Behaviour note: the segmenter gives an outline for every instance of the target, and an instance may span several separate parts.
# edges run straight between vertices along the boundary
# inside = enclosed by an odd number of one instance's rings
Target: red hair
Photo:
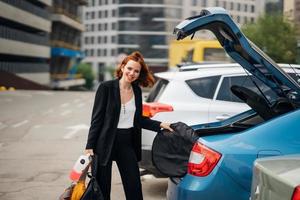
[[[154,82],[154,78],[145,62],[144,63],[144,59],[141,53],[137,51],[134,52],[124,58],[122,62],[118,67],[115,72],[115,76],[120,79],[122,77],[123,73],[121,69],[131,60],[139,63],[141,67],[141,69],[140,74],[138,78],[135,82],[139,85],[144,87],[153,86]]]

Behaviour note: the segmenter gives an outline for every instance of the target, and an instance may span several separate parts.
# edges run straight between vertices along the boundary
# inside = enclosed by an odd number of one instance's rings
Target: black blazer
[[[89,131],[86,147],[86,149],[93,149],[98,156],[100,165],[106,165],[109,160],[111,153],[113,144],[116,134],[117,127],[119,119],[121,105],[119,83],[119,78],[114,80],[108,81],[101,83],[97,90],[95,98],[94,105],[92,113],[91,125]],[[160,130],[160,122],[142,116],[142,93],[140,88],[137,84],[133,83],[132,85],[135,98],[136,111],[134,118],[134,135],[133,140],[134,150],[136,154],[138,161],[142,160],[141,159],[141,128],[152,130],[156,132]]]

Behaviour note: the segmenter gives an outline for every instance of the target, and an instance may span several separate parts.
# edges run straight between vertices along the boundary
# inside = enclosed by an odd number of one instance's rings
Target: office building
[[[48,61],[50,58],[50,54],[49,35],[51,31],[51,22],[49,12],[49,8],[52,4],[52,0],[38,0],[34,1],[24,0],[0,0],[0,70],[14,74],[44,85],[48,85],[50,82]]]
[[[173,32],[174,27],[182,20],[193,15],[199,14],[202,9],[206,7],[220,6],[228,10],[236,22],[240,25],[250,22],[254,22],[259,15],[264,12],[264,0],[195,0],[113,0],[88,0],[88,6],[84,8],[83,16],[84,24],[86,28],[82,38],[82,48],[86,55],[84,62],[90,63],[93,67],[94,71],[98,74],[99,80],[106,79],[101,76],[107,67],[111,68],[115,67],[119,56],[123,54],[128,54],[136,50],[141,51],[145,57],[145,59],[153,72],[166,70],[168,65],[168,49],[169,41],[175,39]],[[202,31],[195,37],[203,39],[212,39],[212,35]]]
[[[51,11],[52,29],[50,38],[51,48],[50,70],[51,78],[51,87],[59,89],[67,89],[71,87],[83,85],[86,81],[77,74],[77,66],[83,58],[84,56],[80,50],[80,46],[81,34],[84,30],[84,26],[81,21],[82,13],[82,6],[88,3],[84,0],[53,0],[53,5]]]

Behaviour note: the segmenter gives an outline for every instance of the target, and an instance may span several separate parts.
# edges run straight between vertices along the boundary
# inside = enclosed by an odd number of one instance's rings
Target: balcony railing
[[[50,16],[47,10],[36,6],[35,5],[23,0],[0,0],[1,1],[14,6],[23,10],[29,11],[28,12],[36,15],[46,19],[49,19],[49,15]]]
[[[50,43],[52,47],[59,47],[75,50],[80,50],[80,46],[79,46],[65,42],[66,41],[55,40],[51,40]]]
[[[45,36],[41,36],[36,34],[29,33],[22,31],[14,29],[4,26],[0,25],[0,38],[4,38],[13,40],[20,41],[28,43],[36,44],[40,45],[49,46],[49,37],[47,33]]]
[[[9,72],[14,73],[32,73],[45,72],[49,72],[49,64],[45,63],[31,63],[13,62],[9,62],[1,61],[0,64],[0,70]]]

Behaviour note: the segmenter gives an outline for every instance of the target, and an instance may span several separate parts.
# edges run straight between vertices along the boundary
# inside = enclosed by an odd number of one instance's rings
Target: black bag
[[[187,172],[187,168],[188,162],[192,147],[199,137],[191,127],[181,122],[171,124],[171,128],[174,130],[171,134],[169,130],[163,130],[157,134],[153,141],[152,148],[152,161],[154,165],[158,170],[160,172],[164,175],[168,177],[180,177],[184,176]]]
[[[95,154],[93,157],[92,155],[91,170],[91,174],[87,176],[91,177],[90,178],[90,180],[84,193],[81,198],[81,200],[104,200],[104,198],[99,185],[96,179],[97,170],[98,164],[98,160]]]

